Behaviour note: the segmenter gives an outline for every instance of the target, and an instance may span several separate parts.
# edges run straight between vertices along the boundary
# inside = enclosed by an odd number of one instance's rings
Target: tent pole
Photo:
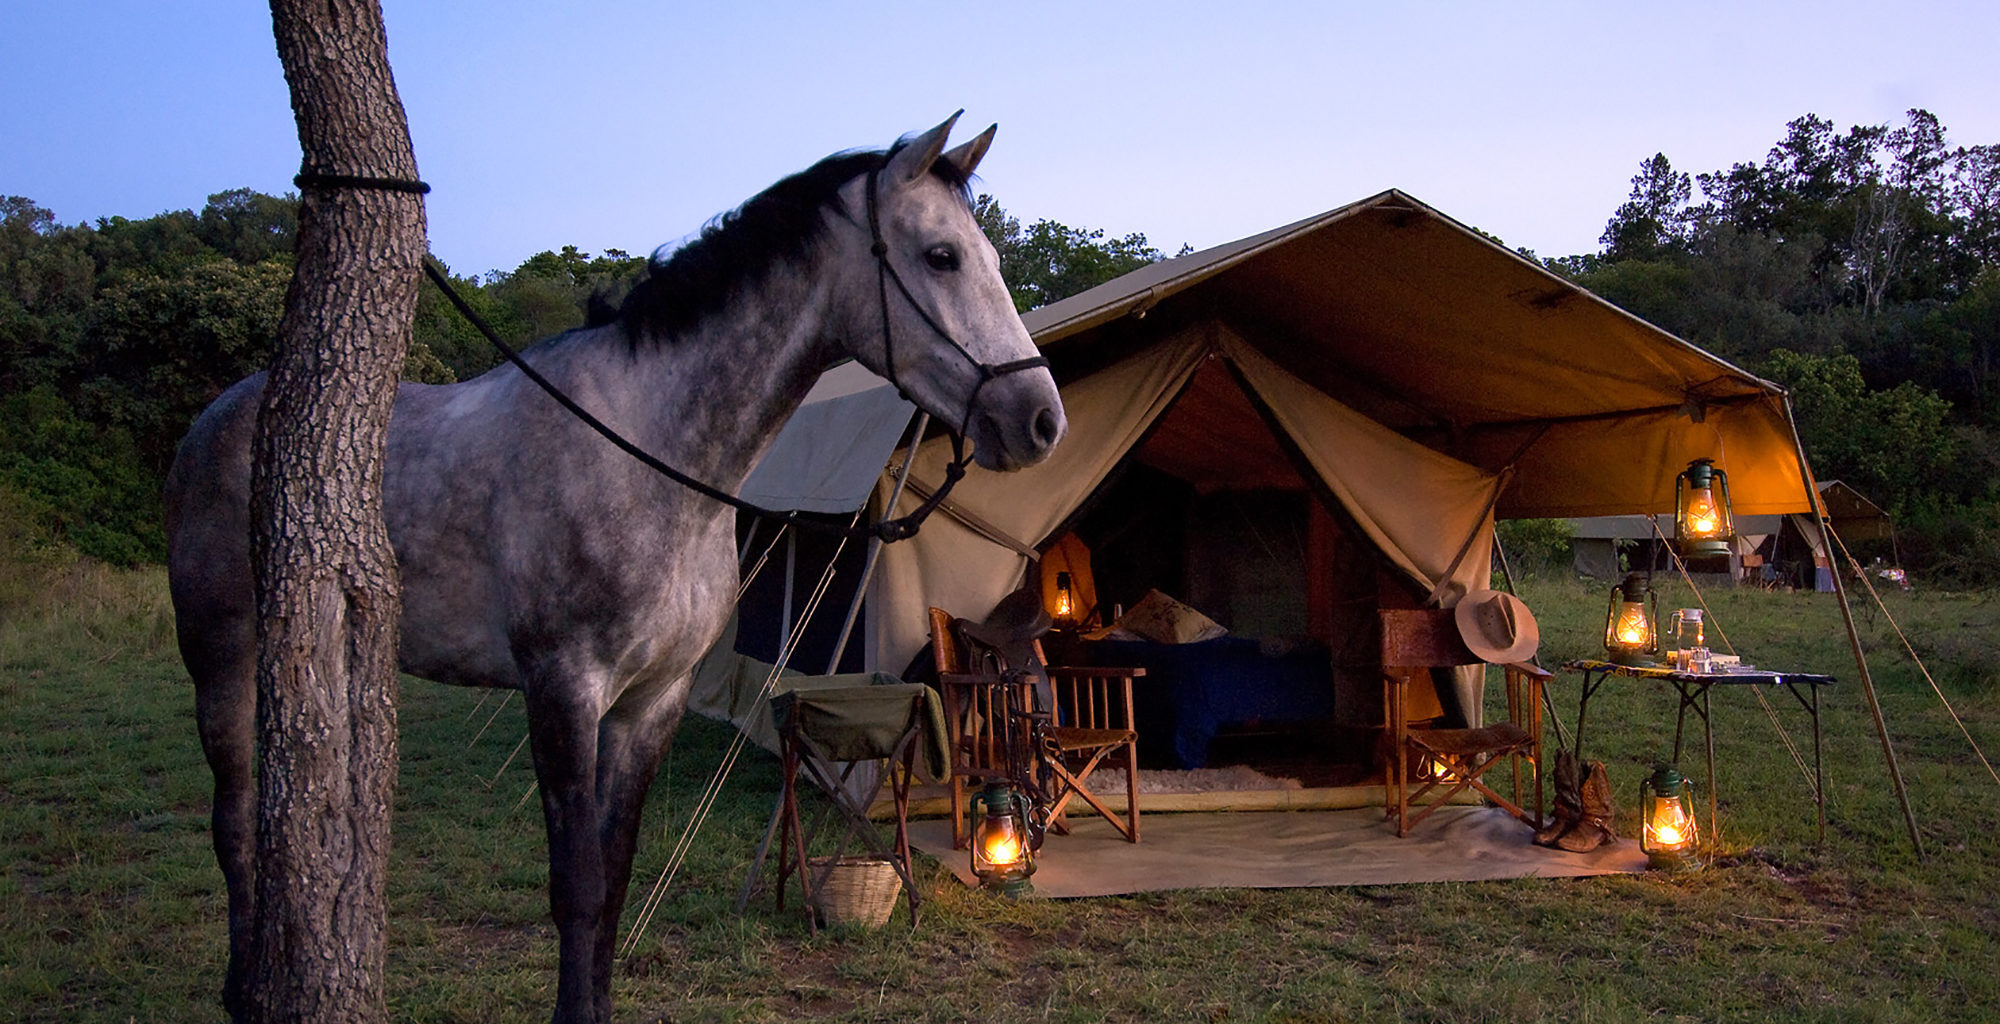
[[[864,565],[824,674],[836,674],[858,615],[883,545],[879,538],[871,536],[868,541]],[[905,460],[895,478],[895,482],[885,507],[885,515],[893,516],[896,505],[910,476],[915,456],[928,424],[929,412],[919,411],[912,431]]]
[[[1871,674],[1852,614],[1840,566],[1835,562],[1832,574],[1836,596],[1864,692],[1883,751],[1885,759],[1916,855],[1921,862],[1927,857]],[[1816,527],[1822,531],[1821,543],[1824,547],[1827,517],[1793,417],[1788,395],[1784,398],[1786,419],[1791,428],[1795,447]]]
[[[796,560],[797,532],[793,531],[787,536],[786,560],[781,611],[780,631],[778,648],[781,653],[789,648],[793,631],[793,612]]]

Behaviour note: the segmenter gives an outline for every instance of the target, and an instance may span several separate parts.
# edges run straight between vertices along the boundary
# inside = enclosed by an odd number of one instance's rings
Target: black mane
[[[905,142],[886,150],[852,151],[827,157],[806,170],[783,179],[707,225],[697,238],[663,258],[657,253],[620,303],[601,296],[591,302],[588,327],[618,322],[632,343],[645,336],[664,341],[688,333],[705,317],[719,311],[741,287],[758,282],[773,266],[802,258],[825,231],[821,210],[829,205],[853,217],[865,216],[861,211],[847,211],[837,192],[847,181],[882,166]],[[931,173],[953,187],[970,205],[970,183],[948,159],[934,160]]]

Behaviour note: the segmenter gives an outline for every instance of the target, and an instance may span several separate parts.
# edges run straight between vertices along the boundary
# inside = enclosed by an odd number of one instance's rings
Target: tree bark
[[[303,189],[296,265],[253,448],[253,557],[259,605],[257,873],[254,934],[245,1011],[250,1021],[384,1021],[384,888],[397,760],[395,675],[400,603],[399,576],[382,517],[381,489],[386,427],[412,324],[425,240],[424,206],[417,195],[376,189]],[[418,176],[403,109],[388,65],[385,30],[377,0],[271,0],[275,39],[290,90],[307,172],[413,180]]]

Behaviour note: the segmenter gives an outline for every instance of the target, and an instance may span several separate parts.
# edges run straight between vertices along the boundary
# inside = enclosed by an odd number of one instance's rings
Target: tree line
[[[1627,200],[1610,216],[1597,253],[1544,260],[1550,269],[1707,350],[1789,388],[1803,441],[1819,479],[1842,479],[1893,513],[1905,566],[1937,582],[1981,586],[2000,584],[2000,262],[2000,144],[1953,146],[1941,121],[1926,110],[1910,110],[1901,124],[1838,127],[1815,114],[1794,119],[1763,159],[1698,174],[1677,170],[1665,153],[1641,161]]]
[[[2000,145],[1952,146],[1939,119],[1918,109],[1899,124],[1839,128],[1814,114],[1795,119],[1763,159],[1690,175],[1660,153],[1641,162],[1627,201],[1610,214],[1598,252],[1539,260],[1544,266],[1710,351],[1790,388],[1807,451],[1822,479],[1844,479],[1896,515],[1905,566],[1938,583],[2000,585],[2000,180]],[[186,426],[224,387],[267,364],[291,270],[297,198],[239,189],[211,195],[203,208],[66,226],[26,197],[0,197],[0,515],[16,544],[62,547],[123,565],[163,558],[158,485]],[[582,324],[592,296],[621,287],[643,268],[646,257],[565,247],[537,253],[512,270],[452,277],[462,293],[507,342],[519,346]],[[984,194],[974,207],[1020,310],[1050,303],[1165,257],[1142,233],[1118,237],[1045,219],[1025,225]],[[424,289],[404,377],[432,383],[470,378],[492,367],[499,357],[439,294]]]

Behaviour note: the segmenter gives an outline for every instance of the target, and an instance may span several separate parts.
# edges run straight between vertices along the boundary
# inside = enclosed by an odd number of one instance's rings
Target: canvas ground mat
[[[1443,807],[1407,838],[1397,838],[1377,807],[1346,811],[1193,813],[1146,816],[1143,842],[1129,845],[1107,824],[1098,820],[1073,820],[1071,836],[1050,835],[1038,857],[1033,882],[1038,895],[1057,898],[1103,896],[1187,888],[1282,888],[1579,876],[1646,871],[1647,860],[1635,841],[1622,840],[1583,854],[1534,846],[1530,828],[1499,808]],[[911,845],[936,858],[967,884],[975,884],[965,852],[951,849],[949,822],[930,820],[910,823]]]

